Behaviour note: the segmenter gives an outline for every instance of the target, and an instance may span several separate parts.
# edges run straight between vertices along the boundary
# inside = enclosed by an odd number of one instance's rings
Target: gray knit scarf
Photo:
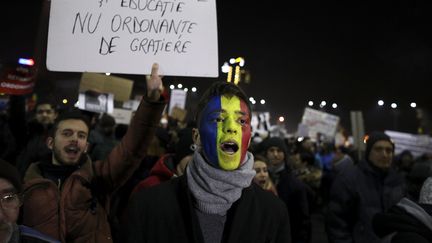
[[[196,201],[195,207],[201,212],[209,214],[216,214],[224,216],[233,203],[240,198],[243,189],[251,185],[253,179],[256,173],[253,167],[254,159],[251,153],[247,152],[244,164],[237,169],[232,171],[227,171],[213,167],[207,163],[199,151],[195,151],[193,159],[189,164],[187,168],[187,183]]]

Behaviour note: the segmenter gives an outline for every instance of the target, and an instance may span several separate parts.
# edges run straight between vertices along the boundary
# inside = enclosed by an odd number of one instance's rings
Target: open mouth
[[[78,147],[74,145],[70,145],[65,147],[65,152],[68,154],[73,155],[77,155],[79,152],[80,151]]]
[[[238,151],[239,147],[236,142],[230,141],[225,142],[221,143],[220,147],[222,151],[226,153],[231,155],[236,153]]]

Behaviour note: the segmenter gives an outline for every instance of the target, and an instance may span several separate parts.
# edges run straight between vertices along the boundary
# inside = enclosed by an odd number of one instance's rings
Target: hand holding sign
[[[147,98],[151,101],[158,101],[160,97],[161,91],[162,93],[163,89],[162,77],[158,75],[159,65],[158,63],[154,63],[152,66],[151,75],[149,79],[147,79]]]

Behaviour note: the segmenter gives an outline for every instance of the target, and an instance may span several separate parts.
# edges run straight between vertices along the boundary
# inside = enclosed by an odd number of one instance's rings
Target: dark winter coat
[[[126,221],[125,235],[126,241],[131,243],[142,242],[150,242],[203,243],[203,238],[199,222],[193,204],[193,197],[188,188],[186,175],[168,181],[156,186],[142,190],[134,195],[129,206],[129,212]],[[222,238],[222,242],[236,243],[241,242],[282,242],[287,243],[291,242],[288,214],[286,208],[280,200],[271,193],[252,183],[250,187],[244,189],[241,196],[227,212],[227,218]]]
[[[151,103],[143,100],[138,109],[125,136],[104,161],[97,161],[92,163],[89,159],[70,175],[65,180],[60,191],[53,181],[42,176],[41,168],[38,163],[31,165],[26,174],[25,180],[23,212],[23,223],[43,233],[65,242],[112,242],[112,238],[108,218],[108,212],[111,195],[118,188],[130,177],[145,155],[148,146],[154,135],[159,122],[165,103]]]
[[[376,234],[381,237],[386,237],[390,239],[392,243],[403,243],[407,242],[414,243],[427,243],[432,242],[432,218],[430,214],[432,213],[432,205],[420,205],[412,201],[407,198],[403,198],[399,203],[391,208],[388,212],[375,214],[373,221],[373,227]]]
[[[293,173],[285,169],[280,174],[280,180],[277,189],[278,195],[285,203],[289,212],[291,229],[292,238],[293,242],[309,242],[311,237],[311,217],[310,212],[311,204],[313,200],[313,192],[311,188],[306,184],[302,181],[295,177]]]
[[[375,235],[372,228],[372,218],[377,213],[384,212],[401,200],[405,193],[405,186],[403,177],[398,174],[395,170],[391,169],[386,173],[381,172],[377,168],[373,167],[366,161],[362,161],[358,164],[347,168],[336,177],[331,189],[326,219],[327,232],[330,243],[376,243],[381,242],[378,236]]]
[[[138,183],[133,190],[132,193],[135,193],[145,188],[151,187],[160,184],[160,183],[168,180],[176,176],[175,173],[174,168],[169,168],[169,166],[173,167],[174,163],[172,162],[174,155],[175,154],[166,154],[159,159],[152,168],[150,172],[150,175],[144,180]]]

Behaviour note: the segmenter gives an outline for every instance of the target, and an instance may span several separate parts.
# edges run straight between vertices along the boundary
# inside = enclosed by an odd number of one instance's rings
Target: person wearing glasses
[[[17,220],[19,215],[20,207],[22,203],[22,183],[17,169],[6,161],[0,160],[0,243],[11,243],[42,242],[60,242],[29,227],[22,225],[17,225]]]

